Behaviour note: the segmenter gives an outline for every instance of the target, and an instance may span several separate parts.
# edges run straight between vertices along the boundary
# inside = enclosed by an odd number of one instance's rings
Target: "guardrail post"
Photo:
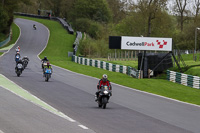
[[[73,54],[72,59],[72,61],[75,62],[75,56]]]
[[[95,67],[98,67],[98,62],[99,61],[95,60]]]
[[[116,72],[116,65],[114,64],[112,64],[112,71],[115,72]]]
[[[188,75],[187,78],[187,86],[192,87],[193,87],[193,76],[192,75]]]
[[[106,63],[106,70],[109,70],[109,63]]]
[[[90,59],[90,66],[92,66],[92,59]]]

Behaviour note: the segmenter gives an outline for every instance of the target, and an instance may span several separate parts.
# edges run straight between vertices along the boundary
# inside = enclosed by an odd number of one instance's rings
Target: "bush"
[[[96,39],[100,39],[102,38],[103,30],[103,26],[99,23],[86,18],[79,18],[81,19],[77,19],[75,25],[75,27],[78,31],[85,32],[91,36],[92,38]]]
[[[108,42],[106,42],[106,41],[102,39],[100,40],[96,40],[91,38],[87,38],[87,39],[81,41],[80,45],[79,46],[80,54],[88,57],[95,58],[99,58],[101,57],[106,58],[108,54],[109,49],[108,46]]]
[[[94,56],[97,51],[97,45],[95,45],[95,41],[93,39],[89,38],[86,39],[81,41],[80,45],[79,46],[80,51],[81,55],[88,56],[89,57]]]
[[[80,18],[79,20],[78,18],[74,24],[75,29],[82,32],[87,32],[90,26],[91,22],[91,20],[86,18]]]
[[[100,24],[96,22],[92,22],[88,30],[88,34],[93,38],[96,39],[101,39],[102,38],[103,30],[103,26]]]

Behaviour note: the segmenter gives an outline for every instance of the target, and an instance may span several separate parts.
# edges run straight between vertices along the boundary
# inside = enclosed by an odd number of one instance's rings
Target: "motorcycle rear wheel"
[[[17,73],[18,78],[20,75],[20,73]]]

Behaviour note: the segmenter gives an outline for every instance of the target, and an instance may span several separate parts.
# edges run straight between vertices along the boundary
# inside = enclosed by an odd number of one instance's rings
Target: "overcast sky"
[[[187,4],[186,9],[189,10],[194,13],[194,10],[195,0],[187,0]],[[176,4],[175,1],[176,0],[168,0],[168,2],[167,6],[169,9],[171,14],[172,14],[172,10],[174,5]],[[126,0],[129,1],[134,1],[132,2],[137,3],[138,0]]]

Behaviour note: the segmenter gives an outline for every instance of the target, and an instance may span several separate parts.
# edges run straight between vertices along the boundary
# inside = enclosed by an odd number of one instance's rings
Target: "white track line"
[[[35,103],[35,102],[25,98],[19,94],[18,94],[11,90],[1,85],[0,86],[1,87],[7,90],[20,97],[38,106],[48,111],[61,117],[68,120],[68,121],[73,122],[77,122],[71,118],[58,110],[48,104],[40,99],[34,95],[33,95],[28,91],[24,89],[11,80],[4,76],[5,75],[0,74],[2,76],[9,81],[17,86],[25,92],[33,97],[42,103],[51,108],[51,109],[47,109],[38,103]],[[51,110],[52,108],[54,110]]]
[[[84,129],[88,129],[86,126],[82,125],[77,125],[80,127]]]

